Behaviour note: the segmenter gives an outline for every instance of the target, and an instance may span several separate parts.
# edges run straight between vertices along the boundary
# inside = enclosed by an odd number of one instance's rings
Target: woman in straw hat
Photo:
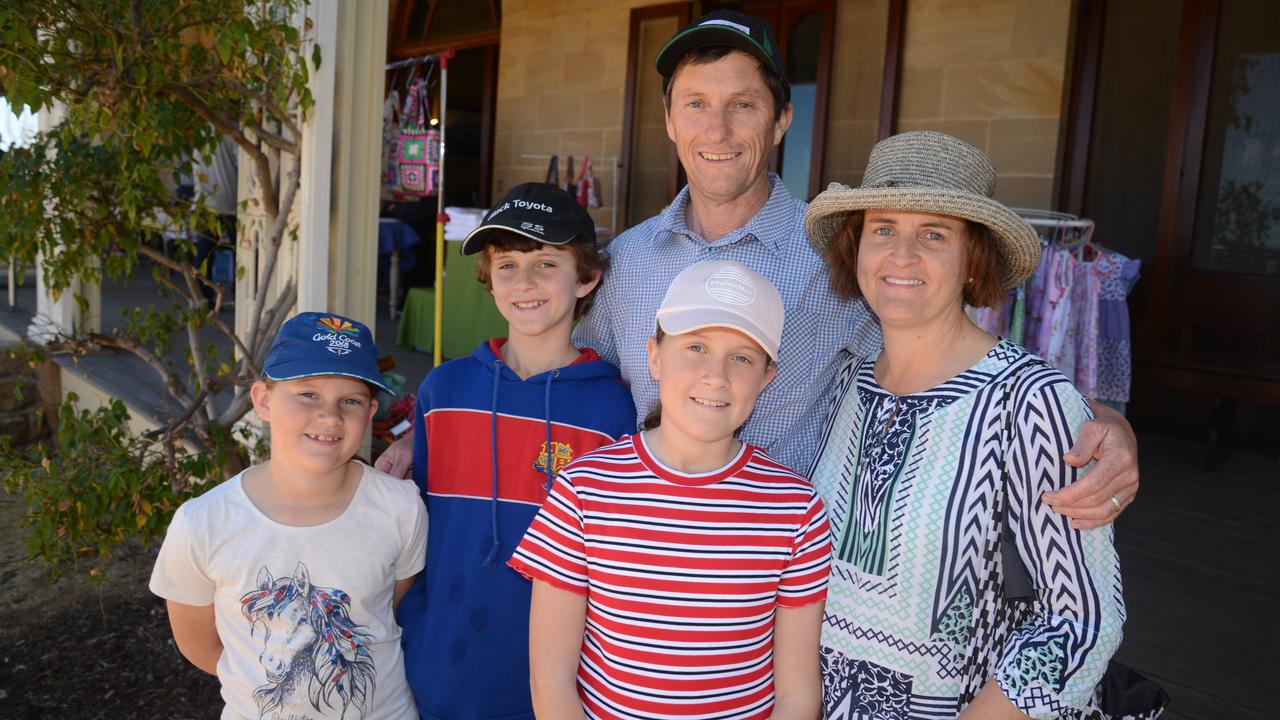
[[[883,325],[884,348],[877,356],[851,359],[841,372],[812,480],[828,503],[834,538],[834,561],[822,642],[827,718],[960,718],[1077,717],[1093,704],[1094,690],[1121,638],[1124,608],[1111,526],[1081,532],[1043,502],[1040,495],[1072,482],[1078,471],[1062,462],[1075,434],[1092,413],[1065,376],[1012,342],[990,336],[967,319],[963,305],[991,306],[1028,277],[1039,263],[1040,245],[1033,228],[993,198],[995,171],[981,151],[958,139],[938,132],[909,132],[886,139],[873,149],[861,188],[833,184],[810,204],[805,219],[810,236],[830,264],[832,287],[841,296],[864,296]]]

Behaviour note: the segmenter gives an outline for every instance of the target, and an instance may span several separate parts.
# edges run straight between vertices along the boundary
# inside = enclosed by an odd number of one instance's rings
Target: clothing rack
[[[618,190],[619,182],[620,160],[619,156],[596,156],[595,160],[607,161],[612,169],[611,198],[611,221],[608,229],[613,238],[618,234],[617,225]],[[538,154],[521,154],[521,159],[540,160],[549,160],[560,155]]]
[[[455,55],[454,48],[448,48],[436,53],[386,63],[384,70],[390,70],[433,62],[438,64],[440,71],[440,92],[438,129],[440,136],[439,176],[436,191],[437,205],[435,251],[433,353],[433,366],[439,366],[443,359],[443,339],[444,241],[444,225],[449,220],[444,211],[445,196],[446,140],[448,81],[448,63]]]
[[[1095,225],[1092,220],[1082,219],[1075,215],[1057,211],[1029,208],[1010,208],[1033,228],[1047,228],[1056,230],[1066,228],[1082,230],[1085,243],[1091,238]],[[1026,296],[1031,279],[1029,278],[1016,288],[1012,316],[1013,318],[1009,333],[1010,339],[1019,344],[1025,343],[1025,326]],[[1042,237],[1041,244],[1045,242]]]
[[[1065,220],[1069,221],[1081,219],[1076,215],[1058,211],[1033,208],[1012,207],[1011,210],[1024,219],[1029,221],[1033,219]]]
[[[1041,268],[1011,293],[1009,298],[996,307],[973,310],[972,318],[991,334],[1004,335],[1054,364],[1083,392],[1119,406],[1129,399],[1132,367],[1128,308],[1125,299],[1137,278],[1139,261],[1094,244],[1094,222],[1089,219],[1051,211],[1015,209],[1016,213],[1036,230],[1044,249]],[[1096,253],[1092,258],[1081,250],[1090,248]]]
[[[443,53],[439,55],[435,54],[430,54],[422,56],[409,58],[389,63],[385,65],[384,70],[398,69],[436,61]],[[453,50],[446,51],[452,56]]]
[[[1092,220],[1084,219],[1059,219],[1028,217],[1022,217],[1026,222],[1034,227],[1063,227],[1085,229],[1091,229],[1096,225]]]
[[[1027,208],[1010,208],[1018,215],[1029,224],[1036,228],[1051,228],[1058,229],[1063,228],[1085,230],[1086,237],[1091,236],[1096,224],[1091,219],[1083,219],[1073,214],[1057,211]]]
[[[1072,214],[1054,211],[1022,208],[1013,209],[1020,217],[1037,230],[1043,229],[1052,230],[1055,236],[1053,241],[1061,240],[1056,233],[1067,230],[1080,232],[1072,236],[1071,246],[1086,246],[1090,244],[1096,226],[1093,220],[1082,218]],[[1049,242],[1042,236],[1042,243]]]

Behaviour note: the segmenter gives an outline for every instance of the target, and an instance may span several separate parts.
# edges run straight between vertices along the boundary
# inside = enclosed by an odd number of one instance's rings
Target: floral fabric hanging
[[[399,93],[393,89],[384,100],[382,136],[382,167],[381,182],[384,193],[394,193],[399,191],[399,165],[398,160],[400,140],[399,116],[400,104]]]
[[[423,78],[412,83],[401,116],[398,161],[398,173],[400,189],[407,194],[420,196],[433,195],[436,191],[439,179],[439,132],[428,127],[429,105],[427,81]]]

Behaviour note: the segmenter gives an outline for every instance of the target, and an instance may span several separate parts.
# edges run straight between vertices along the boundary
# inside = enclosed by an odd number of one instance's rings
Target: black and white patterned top
[[[1085,401],[1059,372],[1018,346],[1002,339],[972,368],[928,391],[899,397],[878,386],[873,371],[876,356],[850,359],[841,370],[811,479],[828,505],[834,540],[834,559],[822,639],[825,701],[828,719],[918,720],[955,717],[992,676],[1019,709],[1036,718],[1080,717],[1092,701],[1094,690],[1121,638],[1124,608],[1112,527],[1080,533],[1039,499],[1043,493],[1069,484],[1077,475],[1062,459],[1079,427],[1091,416]],[[1032,603],[1003,601],[999,546],[1002,504],[1007,498],[1016,548],[1037,589]]]

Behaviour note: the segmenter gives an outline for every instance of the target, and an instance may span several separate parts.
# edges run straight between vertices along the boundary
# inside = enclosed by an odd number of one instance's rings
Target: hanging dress
[[[1100,283],[1101,274],[1109,271],[1109,259],[1106,253],[1096,252],[1093,261],[1076,260],[1072,265],[1073,281],[1071,291],[1072,298],[1071,307],[1074,375],[1063,372],[1073,379],[1077,390],[1086,397],[1097,397],[1098,330]]]
[[[1039,329],[1037,345],[1044,350],[1043,358],[1070,379],[1075,375],[1075,329],[1072,322],[1072,305],[1076,258],[1070,253],[1061,249],[1053,254],[1052,261],[1047,271],[1042,303],[1043,315]]]
[[[1116,269],[1101,278],[1099,303],[1098,382],[1096,398],[1112,403],[1127,403],[1130,397],[1132,357],[1129,310],[1126,299],[1139,278],[1141,261],[1111,252]]]

